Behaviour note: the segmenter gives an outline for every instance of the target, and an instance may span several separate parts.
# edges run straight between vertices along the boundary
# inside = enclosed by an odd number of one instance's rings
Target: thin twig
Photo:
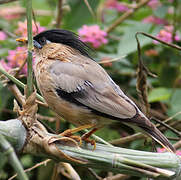
[[[97,63],[102,64],[113,62],[118,61],[126,57],[126,55],[122,56],[121,57],[108,60],[104,60]]]
[[[164,126],[168,129],[175,133],[177,136],[181,137],[181,133],[174,128],[165,123],[166,122],[161,121],[158,119],[154,117],[153,119],[152,117],[152,119],[163,126]]]
[[[0,72],[3,74],[9,79],[13,82],[20,87],[24,89],[25,88],[25,84],[20,81],[13,76],[11,75],[7,72],[1,68],[0,67]],[[40,101],[44,102],[44,100],[42,96],[40,96],[37,92],[37,97]]]
[[[145,136],[141,133],[137,133],[135,134],[121,138],[109,141],[109,143],[110,143],[114,145],[127,144],[125,143],[134,142],[132,141],[139,139],[140,138],[147,137]]]
[[[89,0],[84,0],[84,2],[86,5],[93,18],[96,18],[96,16],[93,10],[88,1]]]
[[[10,37],[16,39],[17,37],[17,35],[11,32],[10,32],[7,30],[3,28],[2,30]],[[1,8],[0,10],[1,12]]]
[[[107,28],[106,32],[109,33],[114,30],[117,26],[125,20],[132,15],[140,8],[149,2],[149,0],[143,0],[139,2],[134,8],[130,9],[127,11],[118,19],[109,27]]]
[[[24,170],[24,172],[29,172],[40,166],[44,165],[44,166],[48,165],[46,164],[52,160],[50,159],[46,159],[48,160],[43,161],[39,163],[38,163],[30,168]],[[15,178],[16,176],[17,178],[17,174],[14,175],[7,180],[11,180]]]
[[[72,166],[71,164],[62,162],[60,164],[59,162],[59,167],[62,166],[64,170],[65,173],[66,171],[67,176],[66,177],[70,178],[68,179],[77,180],[81,180],[79,175],[78,174]]]
[[[176,0],[173,2],[174,9],[173,18],[173,28],[172,37],[172,41],[175,42],[175,37],[177,29],[177,15],[178,1]]]
[[[177,149],[181,148],[181,140],[177,142],[173,145],[175,149]]]
[[[10,3],[18,0],[0,0],[0,4]]]
[[[55,122],[56,120],[56,118],[54,117],[44,116],[40,114],[37,114],[37,118],[40,120],[45,120],[43,121],[47,120],[49,122]]]
[[[98,176],[95,171],[91,168],[88,168],[88,170],[94,177],[95,178],[98,180],[102,180],[102,177]]]
[[[145,36],[155,40],[163,44],[176,49],[180,51],[181,51],[181,47],[177,45],[170,43],[168,43],[157,38],[149,34],[142,32],[137,32],[137,34],[141,34]]]
[[[170,121],[177,116],[181,114],[181,111],[178,112],[172,116],[164,120],[164,123],[166,123]]]
[[[34,11],[35,15],[40,16],[52,16],[53,15],[52,11],[48,10],[39,9],[35,10]],[[18,8],[18,11],[16,12],[13,13],[16,14],[18,13],[18,15],[22,16],[26,15],[26,8],[17,6],[15,7]],[[10,37],[15,37],[16,39],[17,35],[14,34],[14,35]],[[1,8],[0,7],[0,11],[5,9],[3,8],[5,7]],[[64,7],[63,8],[64,10]]]
[[[25,104],[25,98],[15,84],[11,85],[12,84],[8,85],[8,87],[13,94],[21,105]]]
[[[168,140],[177,141],[181,140],[179,139],[181,138],[171,137],[167,137]]]
[[[151,116],[150,115],[150,105],[148,101],[147,82],[147,76],[149,73],[149,72],[143,63],[142,57],[141,54],[141,48],[140,43],[138,39],[138,35],[137,32],[135,36],[137,43],[138,59],[138,63],[137,78],[137,82],[136,87],[138,94],[139,97],[142,103],[143,105],[144,103],[144,109],[142,106],[142,111],[145,112],[147,117]]]
[[[63,12],[62,6],[63,2],[63,0],[58,0],[57,14],[56,23],[56,28],[60,28],[61,22],[62,22]]]
[[[19,75],[19,74],[21,70],[22,70],[25,65],[27,61],[27,59],[25,59],[18,69],[15,75],[13,76],[16,77]]]

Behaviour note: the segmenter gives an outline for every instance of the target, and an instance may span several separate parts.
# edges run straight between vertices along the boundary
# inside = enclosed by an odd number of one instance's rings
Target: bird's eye
[[[43,37],[39,40],[41,45],[45,45],[46,43],[46,39],[47,38]]]

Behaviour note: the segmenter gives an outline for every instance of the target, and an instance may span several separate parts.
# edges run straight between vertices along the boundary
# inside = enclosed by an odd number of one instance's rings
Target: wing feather
[[[76,64],[65,62],[61,62],[57,60],[56,62],[51,65],[50,70],[51,75],[56,85],[56,89],[62,90],[70,94],[71,98],[73,98],[85,106],[105,114],[110,115],[114,117],[123,119],[130,118],[134,117],[136,113],[136,109],[134,103],[124,94],[107,74],[102,67],[97,64],[93,61],[89,63],[83,64]]]

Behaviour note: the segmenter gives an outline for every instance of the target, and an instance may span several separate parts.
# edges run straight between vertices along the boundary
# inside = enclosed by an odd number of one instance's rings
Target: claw
[[[96,144],[95,140],[92,140],[88,138],[86,139],[82,139],[82,141],[86,141],[84,142],[89,143],[93,146],[94,146],[93,151],[96,149]]]
[[[95,150],[96,146],[96,144],[95,140],[93,140],[89,139],[89,138],[93,133],[99,129],[95,128],[94,128],[88,132],[83,135],[82,137],[78,136],[74,136],[73,134],[80,131],[85,129],[94,127],[94,125],[92,125],[88,124],[88,125],[81,126],[77,128],[72,129],[68,129],[58,135],[71,138],[76,141],[79,142],[80,146],[82,145],[82,141],[86,141],[84,142],[89,143],[94,146],[93,150]]]

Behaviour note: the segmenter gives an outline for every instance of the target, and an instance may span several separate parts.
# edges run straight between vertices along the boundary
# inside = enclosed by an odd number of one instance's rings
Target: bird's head
[[[83,55],[89,57],[90,57],[88,51],[89,53],[90,48],[83,42],[82,42],[76,34],[70,31],[61,29],[53,29],[45,31],[44,31],[40,33],[33,37],[33,44],[35,49],[39,50],[43,50],[43,47],[48,44],[52,43],[56,43],[64,45],[66,45],[77,50]],[[21,42],[27,44],[28,41],[27,40],[23,38],[20,38],[16,40],[19,42]]]

